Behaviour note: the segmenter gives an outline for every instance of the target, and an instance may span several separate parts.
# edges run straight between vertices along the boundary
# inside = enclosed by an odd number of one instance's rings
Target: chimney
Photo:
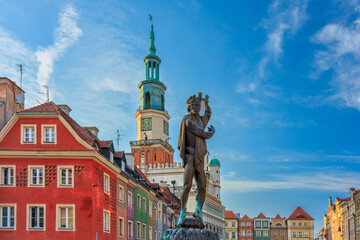
[[[89,127],[86,127],[91,133],[97,137],[98,137],[99,129],[97,127],[93,126]]]
[[[66,114],[70,115],[70,113],[72,110],[69,106],[65,104],[60,104],[62,105],[57,105],[59,108],[63,110]]]
[[[0,132],[4,126],[8,123],[11,118],[15,113],[20,111],[24,109],[24,94],[25,92],[13,81],[6,77],[0,77]]]
[[[167,181],[160,181],[160,187],[167,187]]]
[[[350,201],[353,201],[355,196],[354,197],[355,190],[356,192],[355,188],[351,188],[349,189]]]

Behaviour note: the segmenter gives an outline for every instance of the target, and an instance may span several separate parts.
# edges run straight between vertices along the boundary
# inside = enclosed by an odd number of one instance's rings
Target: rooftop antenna
[[[116,132],[116,142],[118,152],[120,148],[120,136],[127,136],[125,135],[121,135],[119,129],[117,129]]]
[[[49,100],[49,87],[50,86],[46,85],[41,86],[45,88],[45,92],[38,92],[41,94],[46,95],[46,102],[49,102],[50,98]]]
[[[17,64],[18,68],[19,66],[20,74],[20,88],[22,88],[22,79],[23,65],[21,64]]]

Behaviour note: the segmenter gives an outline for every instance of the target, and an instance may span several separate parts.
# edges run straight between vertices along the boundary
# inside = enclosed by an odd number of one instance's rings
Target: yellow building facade
[[[225,211],[225,219],[226,223],[225,230],[225,239],[228,240],[238,240],[238,219],[235,214],[231,211]]]
[[[329,197],[328,211],[324,217],[324,232],[325,236],[324,239],[329,240],[343,240],[343,229],[343,213],[342,215],[343,210],[341,206],[343,202],[348,201],[348,198],[342,199],[336,198],[334,203],[332,203],[332,199],[333,198]]]
[[[295,240],[314,240],[314,219],[300,207],[298,207],[290,216],[287,220],[288,228],[288,239]]]

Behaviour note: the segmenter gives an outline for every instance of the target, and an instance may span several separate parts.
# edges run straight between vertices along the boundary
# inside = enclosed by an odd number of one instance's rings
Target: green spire
[[[150,39],[149,55],[155,55],[156,51],[155,45],[154,43],[155,39],[154,35],[153,24],[151,24]]]

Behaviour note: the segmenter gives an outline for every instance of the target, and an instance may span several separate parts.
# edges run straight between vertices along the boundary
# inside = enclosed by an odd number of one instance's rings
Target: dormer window
[[[114,162],[114,155],[111,151],[110,153],[110,160],[113,164]]]
[[[36,130],[36,125],[22,125],[22,130],[21,134],[22,134],[21,140],[22,138],[22,143],[32,143],[32,144],[36,143],[36,137],[35,139]]]
[[[42,142],[45,143],[56,143],[56,126],[54,125],[42,125]]]

